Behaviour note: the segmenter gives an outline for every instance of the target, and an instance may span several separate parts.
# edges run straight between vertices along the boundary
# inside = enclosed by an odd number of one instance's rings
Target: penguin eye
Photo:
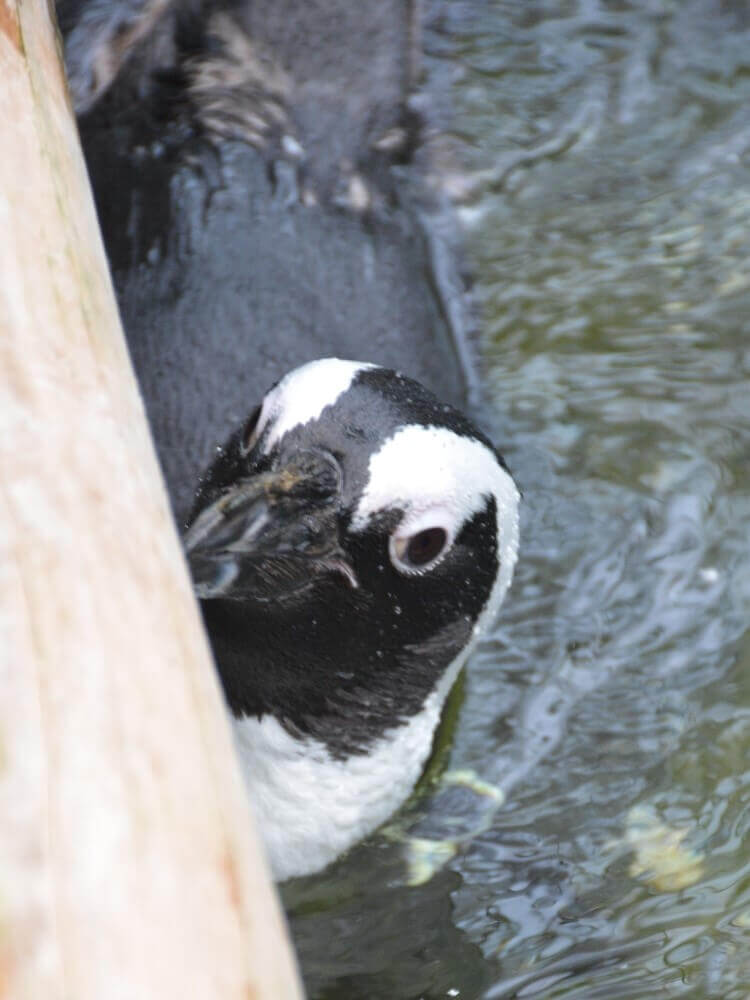
[[[391,553],[392,559],[397,569],[406,572],[417,572],[431,567],[445,551],[448,540],[448,534],[444,528],[435,526],[421,530],[409,536],[392,538]]]
[[[241,435],[240,442],[240,448],[243,456],[248,454],[254,445],[257,439],[256,432],[262,408],[262,405],[258,405],[252,412],[247,421]]]

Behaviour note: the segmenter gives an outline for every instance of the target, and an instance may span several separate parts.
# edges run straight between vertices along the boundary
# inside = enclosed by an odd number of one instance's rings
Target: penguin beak
[[[333,456],[320,452],[300,452],[280,467],[239,481],[224,491],[219,498],[197,513],[184,535],[184,544],[197,596],[203,600],[216,597],[273,601],[300,590],[322,573],[338,573],[353,589],[358,586],[357,577],[340,547],[337,516],[340,504],[341,471]]]

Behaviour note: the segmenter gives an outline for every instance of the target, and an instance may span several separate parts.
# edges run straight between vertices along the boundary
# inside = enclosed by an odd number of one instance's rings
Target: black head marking
[[[450,559],[428,577],[409,577],[398,573],[388,561],[386,537],[378,524],[359,534],[349,554],[361,585],[357,591],[340,585],[335,579],[321,580],[320,585],[300,598],[264,609],[229,600],[202,601],[203,616],[212,640],[229,705],[237,716],[271,713],[291,731],[322,740],[334,757],[364,752],[389,729],[418,712],[444,670],[464,649],[495,581],[495,500],[491,500],[466,524],[454,546]]]
[[[446,669],[471,642],[474,629],[495,588],[499,571],[498,506],[492,482],[455,516],[450,534],[431,519],[432,493],[426,496],[427,523],[419,525],[414,534],[426,531],[427,543],[438,545],[438,555],[409,566],[395,558],[392,542],[407,517],[398,497],[360,517],[359,509],[373,474],[371,460],[404,430],[424,428],[446,432],[494,454],[491,443],[461,413],[441,403],[418,383],[387,369],[363,368],[355,374],[349,386],[312,418],[291,427],[278,438],[274,432],[280,414],[272,414],[246,450],[248,422],[228,441],[201,483],[193,518],[245,483],[286,475],[286,469],[299,468],[299,455],[326,455],[340,472],[337,501],[326,493],[324,515],[313,525],[327,533],[321,547],[327,558],[263,566],[269,580],[278,572],[281,585],[274,599],[259,601],[246,589],[234,595],[230,588],[201,603],[230,708],[237,716],[272,714],[292,732],[318,738],[338,757],[365,751],[389,729],[418,712]],[[295,538],[309,518],[302,507],[289,529]],[[236,575],[246,581],[262,578],[254,569]],[[346,566],[347,573],[330,572],[333,563]],[[419,482],[408,487],[419,497]],[[295,583],[285,588],[283,574]]]

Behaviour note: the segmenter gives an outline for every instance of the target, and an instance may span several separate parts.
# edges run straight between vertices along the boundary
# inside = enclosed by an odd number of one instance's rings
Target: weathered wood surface
[[[49,7],[41,0],[0,0],[0,642],[0,998],[11,1000],[49,1000],[293,998],[301,994],[279,907],[256,844],[216,682],[124,345],[65,86]]]

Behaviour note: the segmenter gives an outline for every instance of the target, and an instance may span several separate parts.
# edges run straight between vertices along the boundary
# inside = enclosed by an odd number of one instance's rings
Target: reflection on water
[[[750,830],[750,194],[750,14],[745,4],[705,0],[495,2],[448,0],[434,5],[426,40],[429,72],[451,90],[460,127],[444,141],[446,162],[469,164],[468,180],[457,169],[449,184],[465,221],[484,324],[486,370],[502,446],[525,493],[522,558],[496,634],[472,661],[450,750],[450,767],[473,771],[506,794],[491,823],[422,887],[407,888],[400,846],[378,837],[323,876],[289,888],[293,922],[312,996],[333,998],[508,997],[646,998],[668,996],[738,999],[750,996],[750,857],[745,846]]]

